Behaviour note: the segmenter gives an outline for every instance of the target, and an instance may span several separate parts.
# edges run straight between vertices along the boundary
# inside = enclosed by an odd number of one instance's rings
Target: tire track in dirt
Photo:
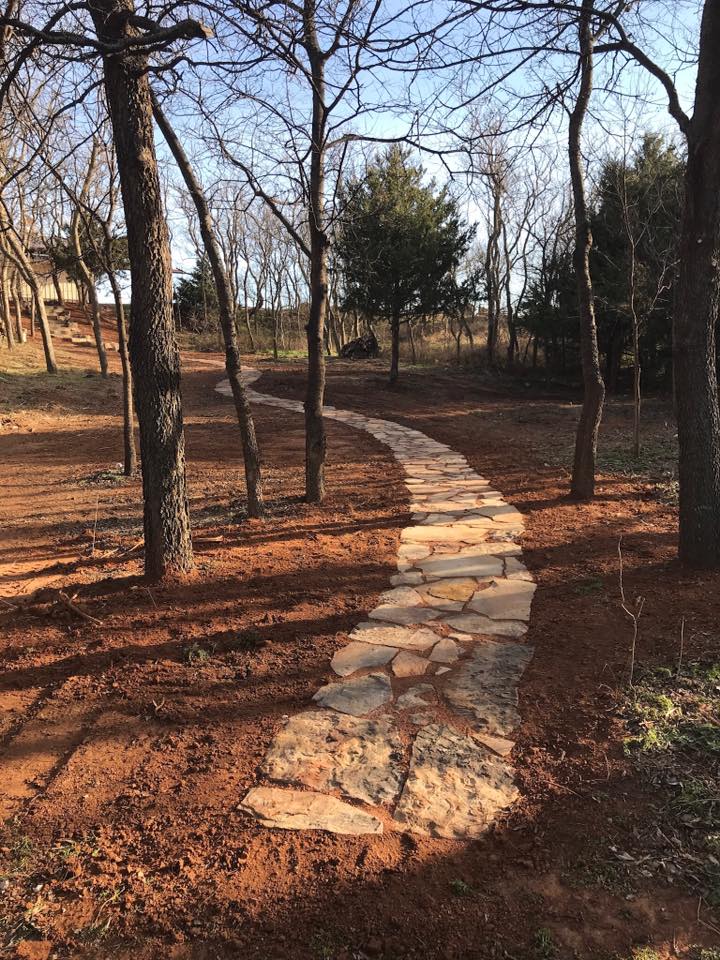
[[[81,685],[71,678],[59,687],[41,691],[25,713],[17,717],[6,732],[0,745],[0,782],[2,786],[0,797],[0,820],[6,820],[16,815],[25,804],[44,794],[62,772],[76,749],[88,734],[99,712],[97,704],[90,706],[81,694]],[[3,697],[0,701],[0,710],[6,705]]]

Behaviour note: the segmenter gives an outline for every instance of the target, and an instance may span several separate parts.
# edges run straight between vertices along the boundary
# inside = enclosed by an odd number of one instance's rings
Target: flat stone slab
[[[527,626],[525,622],[510,620],[497,620],[474,613],[467,613],[448,617],[445,622],[454,630],[470,634],[490,636],[498,636],[519,639],[527,633]]]
[[[255,787],[249,791],[238,808],[261,822],[265,827],[289,830],[320,830],[343,835],[382,834],[383,822],[370,814],[336,798],[313,792],[293,790],[271,787]]]
[[[376,805],[392,802],[398,795],[404,779],[403,744],[391,718],[362,719],[327,711],[313,711],[293,716],[274,738],[261,769],[270,779],[304,785],[322,792],[338,791],[349,797]]]
[[[503,570],[503,561],[499,552],[497,556],[492,556],[478,551],[471,554],[446,555],[440,554],[431,556],[426,559],[417,562],[416,566],[420,568],[428,580],[446,578],[502,576]]]
[[[506,756],[510,754],[516,743],[506,738],[496,737],[486,734],[476,734],[476,739],[500,756]]]
[[[398,586],[391,590],[383,592],[379,599],[379,605],[410,607],[423,605],[422,598],[418,592],[408,585]]]
[[[491,753],[473,738],[463,736],[452,728],[441,724],[429,724],[418,732],[413,748],[410,770],[394,816],[394,821],[403,829],[426,836],[456,839],[478,837],[485,831],[499,811],[506,808],[516,799],[518,792],[513,782],[512,769],[506,762]]]
[[[408,651],[403,651],[394,658],[392,665],[392,670],[395,675],[401,678],[415,676],[419,676],[425,673],[429,665],[429,661],[425,658],[417,655]]]
[[[331,708],[340,712],[354,716],[363,716],[373,711],[392,699],[392,690],[389,678],[384,674],[368,674],[368,675],[341,683],[334,683],[323,686],[313,695],[313,700],[322,706]]]
[[[470,543],[483,542],[485,538],[483,528],[470,527],[459,523],[442,525],[419,525],[403,529],[401,536],[402,542],[437,543],[444,543],[463,542]]]
[[[529,620],[531,604],[536,587],[534,583],[523,580],[515,580],[499,579],[490,581],[488,585],[476,592],[468,605],[471,610],[494,619],[517,620]]]
[[[451,637],[443,637],[436,645],[433,649],[429,657],[430,661],[443,664],[454,663],[459,659],[460,651],[456,642]]]
[[[397,652],[397,648],[387,647],[356,641],[352,641],[335,653],[331,662],[332,669],[339,675],[345,677],[361,669],[383,666],[389,662]]]
[[[515,508],[502,502],[495,504],[490,504],[477,508],[483,515],[493,519],[497,523],[501,523],[522,524],[523,521],[522,514]]]
[[[439,611],[428,607],[412,606],[406,607],[386,605],[380,605],[367,614],[370,618],[401,625],[417,625],[431,621],[438,616]]]
[[[433,596],[429,591],[429,585],[422,585],[417,588],[422,595],[427,606],[432,609],[442,612],[462,612],[464,608],[463,601],[451,600]]]
[[[421,544],[405,544],[401,543],[398,550],[398,555],[404,559],[411,560],[415,560],[422,559],[429,556],[432,549]]]
[[[473,718],[480,724],[482,735],[487,734],[507,738],[519,724],[517,685],[533,654],[532,648],[524,644],[486,641],[476,645],[470,657],[459,664],[442,682],[442,696],[458,713]]]
[[[531,582],[535,579],[522,561],[514,557],[507,557],[505,561],[505,575],[508,579],[523,580]]]
[[[396,586],[405,585],[415,585],[424,583],[424,578],[420,571],[409,570],[405,572],[399,573],[392,576],[390,581],[392,585]]]
[[[398,697],[396,705],[399,710],[419,708],[425,708],[437,700],[437,694],[434,687],[430,684],[422,683],[414,686]]]
[[[415,629],[405,626],[382,623],[362,622],[351,632],[350,637],[366,643],[377,644],[420,652],[428,651],[438,640],[438,635],[428,628]]]
[[[430,583],[426,589],[428,594],[436,598],[465,603],[470,600],[473,595],[477,590],[477,581],[469,577],[451,578]]]

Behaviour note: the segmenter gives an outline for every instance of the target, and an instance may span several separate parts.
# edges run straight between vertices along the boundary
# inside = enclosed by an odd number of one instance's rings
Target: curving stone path
[[[315,692],[313,708],[289,718],[272,742],[260,770],[264,783],[249,790],[240,807],[271,828],[325,830],[341,834],[377,834],[388,828],[429,836],[456,839],[477,837],[518,797],[510,759],[513,732],[519,724],[517,686],[533,652],[522,639],[526,633],[535,585],[521,558],[522,515],[469,466],[465,458],[419,431],[390,422],[326,406],[325,415],[368,432],[389,447],[405,471],[414,524],[402,530],[396,573],[376,608],[351,631],[349,643],[335,653],[330,665],[336,678]],[[248,391],[251,401],[302,413],[302,403]],[[250,385],[261,373],[248,369],[243,378]],[[216,387],[221,394],[232,395],[227,380]]]

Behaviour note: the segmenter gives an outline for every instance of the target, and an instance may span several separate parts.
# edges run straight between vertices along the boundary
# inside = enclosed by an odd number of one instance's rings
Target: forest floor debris
[[[330,661],[387,588],[410,507],[399,471],[384,447],[357,431],[331,422],[327,504],[319,509],[302,505],[303,419],[257,407],[258,429],[270,477],[268,501],[279,504],[266,521],[237,523],[242,466],[231,407],[212,392],[219,375],[188,357],[185,378],[191,509],[199,518],[198,575],[184,585],[153,590],[155,603],[140,586],[138,553],[77,558],[80,532],[91,529],[99,493],[99,518],[130,530],[139,520],[139,480],[109,488],[59,482],[103,469],[118,460],[121,441],[118,384],[103,384],[118,405],[97,406],[95,377],[66,392],[52,390],[52,410],[30,397],[53,379],[34,378],[15,428],[0,435],[0,518],[4,533],[0,566],[0,593],[19,610],[0,609],[3,673],[0,683],[0,774],[8,796],[18,796],[0,840],[1,941],[8,956],[71,956],[80,960],[231,957],[347,960],[352,956],[436,960],[500,957],[533,958],[552,944],[558,958],[631,958],[648,949],[660,958],[694,957],[717,946],[717,911],[704,900],[698,917],[698,886],[652,871],[648,877],[618,855],[642,856],[642,832],[663,818],[668,798],[626,750],[628,716],[620,710],[629,644],[628,624],[617,602],[617,539],[622,534],[627,590],[647,597],[638,643],[638,690],[646,671],[676,662],[680,618],[686,617],[685,663],[718,663],[720,576],[685,572],[675,561],[675,510],[656,495],[652,478],[603,473],[593,505],[569,502],[565,469],[543,463],[547,425],[521,422],[529,410],[550,415],[560,401],[538,389],[515,396],[467,373],[412,370],[398,390],[388,390],[378,361],[328,365],[329,403],[410,425],[465,455],[524,515],[523,559],[538,580],[527,641],[536,649],[519,686],[520,727],[513,739],[519,798],[509,814],[478,842],[464,843],[391,832],[363,837],[267,830],[238,808],[275,734],[288,717],[307,709],[318,686],[332,679]],[[79,594],[102,627],[71,617],[35,617],[18,599],[44,588]],[[263,391],[302,398],[303,366],[264,363]],[[604,435],[629,438],[629,420],[610,404]],[[665,430],[649,401],[647,431]],[[62,346],[59,359],[78,364],[79,348]],[[193,643],[210,654],[205,660],[185,660]],[[569,435],[575,423],[570,416],[554,429]]]

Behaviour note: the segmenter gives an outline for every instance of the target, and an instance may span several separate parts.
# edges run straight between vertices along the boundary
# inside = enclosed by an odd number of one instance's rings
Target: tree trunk
[[[496,358],[496,351],[499,322],[501,296],[500,285],[499,239],[502,227],[502,213],[501,206],[500,185],[494,178],[492,182],[493,196],[493,224],[488,242],[487,261],[488,311],[487,320],[488,324],[487,333],[487,361],[489,366],[494,366]]]
[[[3,328],[6,337],[8,350],[13,350],[15,343],[11,315],[9,289],[9,271],[6,263],[4,264],[0,277],[0,301],[2,308],[2,314]]]
[[[88,168],[71,221],[70,232],[74,255],[76,268],[81,278],[82,285],[90,301],[93,331],[99,362],[102,378],[108,378],[108,360],[102,330],[100,309],[95,280],[84,259],[80,233],[81,214],[80,205],[85,203],[93,175],[96,159],[96,146],[93,142],[93,147],[89,161]]]
[[[456,363],[459,365],[461,360],[461,349],[462,325],[459,325],[456,333],[452,317],[446,317],[446,321],[450,335],[455,342]]]
[[[194,567],[187,497],[184,436],[180,388],[180,364],[172,313],[172,278],[168,232],[162,205],[162,193],[158,175],[146,57],[128,54],[103,57],[105,91],[112,125],[127,228],[132,290],[130,325],[130,353],[140,434],[144,501],[145,573],[151,580],[188,572]],[[95,0],[89,9],[99,38],[116,44],[130,34],[126,16],[134,13],[132,0]]]
[[[593,72],[593,40],[591,30],[591,18],[594,0],[582,0],[579,28],[580,60],[580,88],[569,122],[569,160],[574,205],[575,235],[574,263],[577,283],[584,396],[580,419],[577,430],[571,487],[571,495],[578,499],[590,499],[594,496],[597,440],[602,413],[605,390],[600,368],[592,284],[589,261],[592,239],[587,208],[581,150],[582,128],[592,90]]]
[[[399,374],[400,333],[400,316],[396,312],[391,319],[391,356],[390,383],[393,384],[397,382]]]
[[[629,282],[629,302],[632,325],[633,359],[633,453],[636,460],[640,455],[640,428],[641,406],[641,368],[640,345],[640,319],[637,313],[636,302],[636,244],[628,225],[626,223],[630,249]]]
[[[92,323],[94,338],[99,360],[101,374],[103,378],[108,378],[108,364],[107,353],[104,340],[101,323],[101,313],[97,290],[92,274],[88,271],[85,285],[91,308]]]
[[[127,330],[121,292],[112,264],[112,238],[109,224],[103,221],[104,249],[108,278],[112,291],[115,308],[119,351],[123,381],[123,402],[124,474],[131,477],[137,469],[137,458],[134,433],[133,382],[129,356]]]
[[[684,210],[681,230],[679,275],[675,291],[673,334],[674,374],[679,446],[679,483],[680,505],[679,554],[682,561],[694,567],[720,567],[720,430],[715,341],[720,303],[720,119],[720,4],[706,1],[701,26],[700,49],[693,118],[689,127]]]
[[[326,438],[323,414],[325,383],[325,362],[323,348],[328,292],[328,271],[327,264],[329,243],[325,227],[325,139],[326,117],[325,94],[325,63],[319,48],[316,30],[314,6],[312,0],[305,0],[305,43],[311,66],[313,84],[309,222],[310,248],[310,293],[309,316],[306,329],[308,353],[308,374],[304,407],[306,435],[306,499],[310,504],[323,501],[325,490],[324,469],[326,454]]]
[[[466,317],[465,310],[463,310],[460,316],[460,332],[464,331],[469,343],[469,348],[471,355],[474,351],[474,337],[472,331],[471,324]],[[471,314],[471,319],[474,320],[475,316],[475,308],[473,307]]]
[[[38,320],[40,325],[47,371],[53,374],[58,372],[47,314],[43,297],[36,275],[28,259],[22,246],[10,227],[8,217],[0,217],[5,232],[8,245],[6,249],[7,255],[24,278],[30,289]]]
[[[336,356],[339,356],[342,348],[342,341],[338,329],[336,310],[328,305],[327,311],[329,334]]]
[[[58,301],[58,305],[64,307],[65,303],[59,278],[57,273],[54,269],[51,275],[53,284]]]
[[[636,460],[640,455],[640,430],[642,397],[641,392],[641,361],[640,357],[638,324],[635,321],[633,331],[633,453]]]
[[[224,341],[226,368],[233,396],[241,437],[247,490],[248,512],[249,517],[260,517],[263,512],[263,501],[260,460],[254,422],[242,380],[241,359],[234,317],[234,307],[229,280],[205,195],[186,154],[173,128],[153,95],[152,100],[154,116],[172,153],[195,206],[205,251],[212,270],[217,293],[219,318]]]
[[[13,297],[17,335],[19,343],[24,343],[26,338],[22,320],[22,307],[19,292],[16,286],[13,289]]]
[[[511,369],[514,364],[518,346],[517,331],[512,303],[511,288],[511,265],[507,239],[507,230],[504,220],[502,226],[503,247],[505,266],[505,283],[506,317],[509,335],[509,342],[507,350],[508,365]]]
[[[411,353],[411,362],[414,366],[417,362],[417,356],[416,347],[413,328],[412,321],[408,320],[407,326],[408,334],[408,339],[410,347]]]
[[[256,346],[250,322],[250,312],[247,300],[248,295],[247,284],[245,282],[243,287],[244,293],[244,304],[243,309],[244,317],[244,321],[249,340],[250,352],[254,354],[256,351]]]

